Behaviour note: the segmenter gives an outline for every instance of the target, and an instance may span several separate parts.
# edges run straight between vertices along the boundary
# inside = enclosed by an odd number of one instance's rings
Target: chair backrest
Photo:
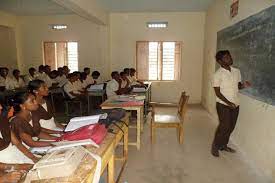
[[[183,92],[181,97],[180,99],[180,103],[178,109],[179,107],[178,112],[179,116],[181,119],[182,120],[183,120],[187,110],[188,100],[189,100],[189,96],[187,96],[185,92]]]

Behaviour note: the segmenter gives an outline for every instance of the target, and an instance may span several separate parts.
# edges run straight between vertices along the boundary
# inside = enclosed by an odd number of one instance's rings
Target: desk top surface
[[[33,181],[31,182],[38,183],[55,183],[60,182],[65,183],[75,183],[86,182],[89,177],[89,176],[93,176],[96,166],[96,160],[91,158],[91,157],[92,156],[86,155],[83,159],[79,167],[74,173],[74,174],[68,177],[58,178],[49,179],[45,180]],[[101,173],[102,173],[107,165],[109,159],[113,152],[113,151],[122,137],[123,136],[123,132],[114,125],[111,125],[110,128],[113,129],[114,134],[109,132],[103,141],[100,145],[100,147],[98,148],[91,146],[86,146],[86,149],[98,155],[102,158],[102,166]],[[129,123],[128,118],[129,120],[129,115],[127,112],[127,115],[121,120],[127,123]],[[118,123],[123,130],[128,127],[123,123]]]

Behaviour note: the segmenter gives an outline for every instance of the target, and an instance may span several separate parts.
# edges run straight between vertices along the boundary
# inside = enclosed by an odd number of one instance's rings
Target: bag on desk
[[[74,131],[68,132],[59,137],[57,141],[67,140],[69,141],[80,140],[89,139],[93,140],[96,144],[100,144],[104,139],[107,134],[107,130],[104,125],[100,124],[94,124],[85,126],[79,128]]]
[[[118,122],[121,122],[121,118],[122,119],[124,118],[126,114],[126,110],[119,108],[115,108],[113,109],[100,109],[95,111],[94,113],[97,114],[102,114],[107,113],[107,118],[105,119],[100,119],[99,122],[100,124],[104,124],[107,129],[111,124]]]

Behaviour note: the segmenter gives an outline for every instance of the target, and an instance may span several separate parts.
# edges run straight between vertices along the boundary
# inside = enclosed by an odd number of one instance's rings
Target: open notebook
[[[101,116],[101,114],[97,115],[88,116],[78,117],[72,118],[66,127],[65,132],[72,131],[73,131],[84,126],[85,126],[98,123],[99,120]]]

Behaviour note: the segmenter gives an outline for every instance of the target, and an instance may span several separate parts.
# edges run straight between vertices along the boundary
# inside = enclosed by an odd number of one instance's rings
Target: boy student
[[[45,82],[48,88],[49,86],[49,88],[52,87],[53,82],[49,76],[49,75],[51,71],[51,70],[50,66],[46,65],[47,66],[40,65],[38,69],[39,70],[37,79],[39,79]]]
[[[94,84],[98,84],[102,82],[99,78],[100,76],[100,72],[98,71],[93,71],[92,73],[92,77],[94,81]]]
[[[126,73],[124,72],[120,72],[121,84],[121,88],[130,88],[130,82],[128,78],[127,77]]]
[[[66,76],[65,75],[62,67],[59,67],[57,71],[58,73],[58,75],[55,80],[59,83],[58,86],[61,87],[65,85],[67,81],[68,81]]]
[[[20,76],[20,71],[16,69],[12,71],[14,72],[12,73],[13,75],[10,80],[7,84],[6,87],[7,89],[11,90],[19,88],[23,88],[25,86],[25,82],[23,80]]]
[[[219,157],[219,150],[233,153],[237,151],[227,146],[228,142],[229,142],[230,136],[234,129],[236,124],[239,112],[239,107],[240,101],[239,103],[238,93],[240,89],[243,89],[251,86],[250,82],[246,81],[241,83],[241,77],[240,70],[236,68],[232,67],[233,61],[230,52],[227,50],[222,50],[217,52],[216,56],[216,60],[220,67],[214,75],[213,81],[213,85],[216,96],[216,102],[217,100],[216,106],[219,119],[219,124],[217,128],[212,146],[211,152],[214,157]]]
[[[70,73],[68,76],[68,81],[64,86],[64,90],[68,96],[72,99],[79,97],[84,95],[84,92],[80,91],[76,88],[74,84],[77,81],[78,77],[77,79],[77,74],[75,73]]]
[[[8,70],[9,72],[8,68],[2,67],[0,69],[0,84],[1,90],[4,90],[5,89],[7,84],[9,80],[8,75]]]
[[[135,85],[143,85],[143,82],[137,80],[137,78],[135,76],[136,70],[134,68],[130,68],[130,76],[127,78],[129,79],[132,86]]]
[[[86,86],[94,84],[94,80],[90,74],[90,68],[86,67],[84,68],[84,72],[86,75],[85,83],[88,85]]]
[[[109,98],[119,95],[126,93],[126,89],[121,88],[121,83],[122,81],[118,72],[117,71],[113,71],[111,74],[112,80],[107,83],[106,90],[107,97]]]
[[[32,67],[30,68],[29,69],[29,74],[25,76],[24,80],[26,85],[28,85],[29,82],[36,79],[37,75],[36,74],[36,69]]]

